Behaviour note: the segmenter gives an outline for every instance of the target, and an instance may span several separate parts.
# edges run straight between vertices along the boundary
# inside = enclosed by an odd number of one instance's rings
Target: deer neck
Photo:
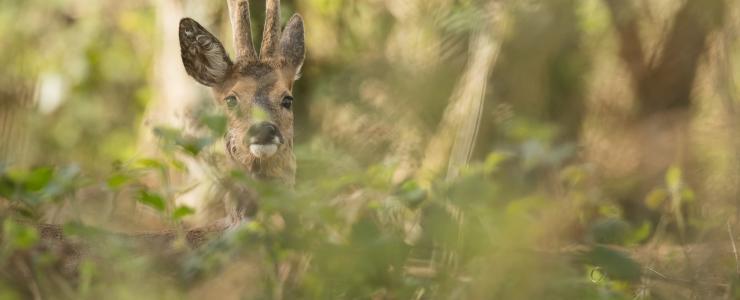
[[[253,179],[261,181],[267,181],[278,182],[289,186],[293,186],[295,182],[296,162],[292,149],[286,149],[285,151],[281,151],[274,156],[267,159],[253,158],[248,159],[244,164],[247,171]]]

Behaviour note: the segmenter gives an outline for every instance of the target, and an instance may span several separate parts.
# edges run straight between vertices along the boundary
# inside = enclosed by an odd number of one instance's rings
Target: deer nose
[[[273,123],[267,122],[261,122],[251,126],[248,130],[247,137],[248,144],[264,145],[269,144],[282,144],[282,138],[280,134],[279,129]]]

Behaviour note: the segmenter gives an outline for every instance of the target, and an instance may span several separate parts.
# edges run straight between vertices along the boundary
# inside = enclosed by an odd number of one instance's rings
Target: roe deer
[[[228,0],[229,11],[236,51],[236,60],[232,62],[220,41],[194,20],[187,18],[180,20],[179,35],[182,59],[187,73],[199,82],[211,88],[216,101],[226,112],[228,121],[226,139],[227,153],[235,163],[242,167],[256,179],[277,181],[290,185],[294,183],[296,165],[293,153],[293,135],[292,88],[303,63],[305,52],[303,19],[297,14],[292,17],[281,34],[279,15],[280,0],[267,0],[266,20],[261,50],[258,56],[253,45],[251,35],[249,7],[247,0]],[[62,225],[36,224],[42,242],[31,251],[54,252],[58,260],[58,272],[66,278],[76,278],[78,265],[88,248],[86,244],[66,239]],[[231,191],[229,198],[235,201],[236,206],[228,210],[232,222],[222,223],[217,222],[207,226],[195,228],[185,231],[185,238],[191,247],[198,247],[214,236],[219,235],[248,213],[250,202],[254,197],[249,189],[241,187]],[[118,233],[119,237],[154,245],[166,245],[176,239],[180,233],[177,229],[149,233]],[[28,251],[17,251],[11,260],[13,269],[3,265],[13,277],[26,278],[19,275],[27,274],[32,257]]]
[[[249,4],[247,0],[227,0],[233,35],[233,42],[236,52],[236,59],[232,62],[220,41],[192,18],[184,18],[179,23],[179,35],[182,60],[187,73],[200,83],[210,87],[218,106],[222,107],[227,116],[226,151],[234,163],[245,170],[255,179],[276,181],[292,186],[295,180],[296,163],[293,151],[293,101],[292,90],[294,82],[298,77],[305,57],[304,26],[302,17],[297,14],[293,15],[282,32],[280,26],[280,0],[267,0],[264,30],[260,53],[256,52],[252,40]],[[232,187],[226,201],[227,212],[232,220],[237,222],[246,216],[253,214],[256,210],[254,193],[245,187]]]
[[[281,35],[280,24],[280,0],[267,0],[265,22],[262,45],[259,54],[254,49],[251,33],[249,5],[247,0],[228,0],[230,19],[233,31],[233,41],[237,57],[233,63],[220,41],[193,19],[185,18],[180,21],[179,34],[182,60],[188,74],[200,83],[210,87],[217,104],[225,110],[228,121],[226,137],[226,152],[236,164],[242,167],[255,179],[277,181],[290,185],[294,183],[296,165],[293,150],[293,134],[292,89],[304,60],[305,52],[303,20],[300,15],[294,13]]]

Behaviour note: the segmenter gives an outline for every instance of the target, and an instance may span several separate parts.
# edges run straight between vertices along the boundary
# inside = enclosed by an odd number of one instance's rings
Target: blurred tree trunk
[[[664,174],[670,165],[680,166],[684,171],[684,180],[693,188],[699,188],[702,183],[697,171],[702,166],[696,165],[696,154],[692,148],[689,130],[695,98],[694,92],[701,59],[707,52],[710,42],[710,36],[723,25],[726,6],[725,0],[688,0],[681,3],[671,21],[661,42],[657,44],[656,49],[646,49],[641,32],[641,15],[631,1],[613,0],[604,0],[612,19],[620,49],[619,55],[629,74],[636,100],[637,114],[626,122],[638,145],[638,152],[636,168],[629,176],[636,180],[632,188],[619,192],[626,215],[634,218],[644,216],[646,211],[642,200],[651,190],[664,184]],[[650,59],[646,53],[656,53]]]
[[[684,3],[675,16],[671,27],[660,51],[660,58],[653,62],[647,60],[644,53],[644,47],[639,34],[638,14],[628,1],[618,0],[604,0],[608,7],[618,34],[620,45],[620,54],[630,73],[640,104],[640,114],[642,118],[671,109],[688,109],[691,104],[691,95],[699,64],[699,60],[707,48],[707,42],[711,33],[722,25],[726,8],[724,0],[689,0]]]
[[[466,166],[471,157],[480,124],[480,120],[489,76],[493,65],[499,52],[499,43],[492,38],[490,31],[476,33],[470,44],[469,62],[465,72],[459,80],[455,91],[444,113],[437,132],[428,143],[419,172],[423,184],[428,184],[445,172],[448,179],[457,177],[462,168]]]
[[[25,166],[30,158],[27,154],[29,139],[29,133],[27,121],[28,113],[32,108],[34,93],[33,85],[20,80],[4,80],[0,85],[0,168],[7,165],[20,166]]]
[[[545,126],[554,131],[553,140],[541,141],[559,143],[577,141],[580,134],[585,112],[584,103],[584,75],[589,71],[591,55],[582,45],[583,34],[577,13],[580,3],[571,0],[542,1],[541,7],[535,8],[513,2],[508,12],[508,32],[502,41],[501,52],[488,83],[492,88],[486,96],[486,105],[474,156],[481,161],[495,148],[505,147],[510,137],[505,131],[503,124],[511,119],[537,126]]]
[[[160,35],[159,48],[154,61],[155,68],[152,83],[155,96],[149,104],[144,119],[144,123],[138,149],[141,154],[147,156],[156,155],[158,151],[157,140],[152,131],[155,126],[167,126],[175,128],[185,128],[186,122],[187,109],[195,103],[198,98],[197,84],[188,77],[182,65],[179,46],[178,27],[179,20],[185,16],[185,1],[175,0],[161,0],[156,3],[157,17]]]
[[[726,28],[722,35],[718,48],[717,69],[716,73],[717,87],[719,91],[723,106],[727,114],[727,123],[729,126],[729,136],[731,141],[728,146],[732,165],[728,175],[731,188],[728,193],[724,195],[727,202],[731,203],[735,210],[735,222],[740,222],[740,200],[737,196],[740,192],[740,125],[738,105],[738,96],[736,86],[736,80],[733,67],[737,65],[735,60],[732,59],[732,45],[738,43],[738,34],[736,30],[738,24],[733,24]]]
[[[182,130],[185,134],[192,129],[190,111],[202,101],[211,101],[209,91],[188,76],[182,64],[178,32],[180,19],[187,16],[196,19],[225,43],[229,43],[232,39],[223,37],[220,32],[212,27],[209,16],[216,13],[220,7],[226,7],[225,1],[217,6],[200,1],[190,0],[162,0],[156,2],[157,17],[160,36],[158,51],[155,56],[152,85],[155,95],[149,104],[145,115],[138,145],[139,156],[161,158],[158,139],[153,130],[160,126]],[[207,170],[208,166],[195,158],[178,154],[177,159],[181,160],[187,168],[187,174],[171,171],[168,175],[169,182],[161,183],[151,183],[155,186],[163,186],[170,194],[167,200],[174,201],[168,206],[187,205],[195,209],[198,213],[191,221],[198,223],[205,222],[206,199],[210,188]],[[192,186],[196,186],[183,195],[178,195],[179,191]],[[156,181],[156,178],[150,178],[151,181]]]

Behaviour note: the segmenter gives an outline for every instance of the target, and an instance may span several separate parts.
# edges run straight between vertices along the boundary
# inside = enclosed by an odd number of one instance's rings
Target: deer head
[[[297,14],[293,15],[281,34],[280,25],[280,0],[266,0],[266,18],[261,49],[258,55],[254,48],[251,33],[249,5],[247,0],[228,0],[229,11],[233,34],[233,42],[236,52],[236,60],[232,61],[220,41],[197,22],[189,18],[182,19],[179,26],[179,36],[183,63],[188,74],[200,83],[210,87],[218,106],[223,107],[228,120],[227,132],[225,137],[227,153],[233,161],[242,166],[255,178],[277,180],[293,185],[296,166],[293,151],[293,134],[292,89],[304,60],[305,52],[303,19]]]

